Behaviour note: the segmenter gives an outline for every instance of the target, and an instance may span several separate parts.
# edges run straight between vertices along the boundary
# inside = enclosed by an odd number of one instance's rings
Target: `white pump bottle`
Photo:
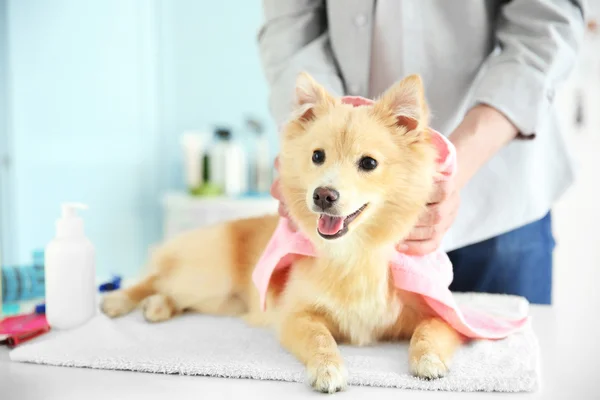
[[[87,209],[87,205],[76,203],[63,203],[62,208],[62,217],[56,221],[56,237],[47,246],[45,250],[45,276],[46,318],[51,327],[57,329],[70,329],[81,325],[93,317],[96,312],[95,251],[92,244],[85,235],[83,219],[76,214],[76,209]]]

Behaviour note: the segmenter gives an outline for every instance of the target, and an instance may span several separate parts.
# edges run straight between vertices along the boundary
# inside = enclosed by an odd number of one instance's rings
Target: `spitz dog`
[[[314,246],[317,257],[298,257],[289,268],[275,271],[269,284],[266,311],[262,311],[258,291],[251,278],[253,270],[277,226],[279,215],[233,221],[185,233],[161,245],[150,259],[151,270],[138,284],[109,294],[103,299],[102,310],[110,317],[122,316],[141,304],[146,320],[153,322],[164,321],[186,311],[229,316],[240,316],[250,324],[272,327],[283,346],[305,365],[310,386],[319,391],[331,393],[346,388],[347,374],[337,343],[367,345],[379,341],[410,340],[408,364],[414,376],[431,379],[446,376],[453,353],[462,341],[461,335],[434,314],[419,297],[395,288],[390,276],[389,263],[395,245],[407,235],[426,206],[436,175],[436,152],[428,128],[428,112],[420,76],[412,75],[397,83],[371,105],[354,107],[335,98],[304,72],[296,80],[294,113],[282,131],[280,160],[280,189],[291,219]]]

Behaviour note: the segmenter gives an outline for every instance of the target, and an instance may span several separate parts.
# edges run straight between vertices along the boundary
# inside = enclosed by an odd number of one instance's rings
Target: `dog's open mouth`
[[[344,236],[348,231],[349,224],[357,218],[367,206],[367,204],[365,204],[353,213],[344,217],[342,216],[334,216],[326,214],[321,214],[318,220],[317,230],[320,236],[329,240],[338,238]]]

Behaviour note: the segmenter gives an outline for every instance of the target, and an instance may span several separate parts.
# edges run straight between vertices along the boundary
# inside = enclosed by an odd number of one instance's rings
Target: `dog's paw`
[[[410,365],[411,373],[416,376],[420,378],[429,379],[435,379],[440,378],[446,376],[449,370],[445,363],[436,354],[429,353],[422,355],[418,360],[411,361]]]
[[[307,365],[308,383],[316,390],[325,393],[334,393],[343,390],[347,387],[347,383],[348,373],[339,356],[326,356],[322,357],[318,357],[315,361],[311,362]]]
[[[103,298],[101,304],[101,309],[103,313],[112,318],[121,316],[126,314],[132,311],[135,307],[135,303],[129,298],[125,292],[121,291],[116,291],[106,294]]]
[[[142,305],[144,318],[150,322],[161,322],[170,319],[173,315],[173,307],[171,303],[167,297],[163,295],[159,294],[155,294],[145,299]]]

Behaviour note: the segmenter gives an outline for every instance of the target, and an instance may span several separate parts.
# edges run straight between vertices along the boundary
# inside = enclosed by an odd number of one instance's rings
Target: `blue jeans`
[[[451,251],[448,255],[453,264],[454,276],[450,289],[459,292],[471,291],[475,292],[502,293],[520,295],[528,299],[530,303],[551,304],[553,252],[555,242],[552,233],[551,216],[549,212],[544,218],[509,232],[475,244]]]

